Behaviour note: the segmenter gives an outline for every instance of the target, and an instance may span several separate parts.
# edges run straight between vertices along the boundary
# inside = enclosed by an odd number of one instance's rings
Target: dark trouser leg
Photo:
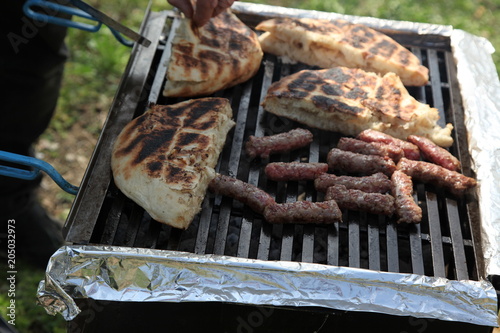
[[[6,0],[0,13],[0,49],[0,91],[2,95],[0,107],[0,150],[30,156],[33,144],[47,127],[55,109],[62,78],[64,63],[67,57],[64,44],[65,28],[40,22],[34,22],[23,15],[22,8],[23,2],[16,0]],[[34,192],[41,180],[26,181],[0,176],[0,235],[6,231],[7,219],[16,219],[16,252],[20,255],[24,254],[36,260],[47,259],[63,241],[60,231],[39,205],[34,196]]]

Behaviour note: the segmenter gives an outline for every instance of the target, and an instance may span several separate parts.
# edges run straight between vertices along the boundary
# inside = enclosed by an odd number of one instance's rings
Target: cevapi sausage
[[[292,162],[288,163],[282,162],[274,162],[266,165],[265,169],[265,173],[267,177],[271,180],[276,181],[289,181],[312,180],[323,173],[328,172],[328,164],[324,163],[310,163]]]
[[[320,202],[298,201],[291,203],[277,203],[268,205],[264,211],[264,218],[270,223],[278,224],[293,223],[316,224],[330,224],[336,222],[342,222],[342,213],[335,201],[334,200]]]
[[[250,136],[245,145],[246,154],[252,158],[259,156],[262,158],[267,158],[270,154],[286,152],[306,146],[313,141],[313,135],[309,130],[298,128],[285,133],[262,137]]]
[[[397,169],[412,177],[412,179],[426,183],[429,183],[446,189],[456,196],[461,196],[468,190],[476,186],[477,184],[476,180],[455,171],[452,171],[438,165],[432,163],[421,161],[415,161],[402,158],[397,165]]]
[[[369,176],[358,177],[350,176],[338,176],[326,173],[319,175],[314,181],[315,189],[320,192],[326,192],[329,186],[342,185],[349,189],[355,189],[370,193],[385,193],[391,191],[391,180],[384,174],[380,172]]]
[[[266,206],[267,206],[276,202],[269,194],[253,185],[228,176],[217,174],[215,178],[209,183],[209,190],[219,194],[233,198],[249,206],[253,210],[258,213],[263,214]]]
[[[447,150],[437,145],[433,141],[421,136],[411,135],[406,139],[412,143],[419,147],[421,153],[424,159],[441,166],[449,170],[455,171],[459,171],[461,167],[460,161]]]
[[[379,172],[381,172],[389,176],[396,170],[396,166],[393,160],[386,156],[368,155],[354,153],[334,148],[328,153],[327,160],[330,169],[347,173],[370,175]]]
[[[392,185],[392,189],[391,191],[392,195],[395,199],[395,210],[398,217],[397,223],[405,222],[403,223],[420,223],[422,219],[422,210],[413,199],[413,183],[411,177],[405,174],[403,171],[396,170],[391,177]]]
[[[333,200],[338,203],[339,208],[360,211],[364,211],[372,214],[391,215],[394,213],[394,199],[390,194],[372,193],[368,193],[358,190],[352,189],[348,189],[343,185],[335,185],[328,188],[325,196],[325,200]]]
[[[360,140],[367,142],[378,142],[399,147],[404,150],[404,155],[407,159],[416,160],[420,160],[420,152],[417,146],[407,141],[402,140],[381,132],[374,130],[369,129],[361,132],[357,137]]]
[[[396,162],[401,158],[404,157],[404,153],[403,149],[397,146],[383,143],[379,142],[366,142],[361,140],[345,137],[341,137],[337,145],[337,148],[343,150],[350,151],[355,153],[371,155],[387,156]]]

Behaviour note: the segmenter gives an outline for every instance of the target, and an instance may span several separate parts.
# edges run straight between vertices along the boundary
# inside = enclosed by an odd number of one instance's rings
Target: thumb
[[[181,0],[167,0],[171,5],[179,9],[188,18],[192,18],[194,13],[194,10],[191,1]]]

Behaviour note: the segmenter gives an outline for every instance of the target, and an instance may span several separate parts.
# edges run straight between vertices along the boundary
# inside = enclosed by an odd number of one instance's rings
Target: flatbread
[[[214,168],[225,142],[227,134],[234,125],[231,106],[227,99],[219,98],[201,98],[167,106],[155,105],[149,110],[126,125],[115,141],[112,154],[111,165],[115,184],[124,194],[146,210],[155,220],[180,229],[186,229],[200,209],[209,183],[215,176]]]
[[[256,33],[248,27],[228,9],[228,10],[211,19],[208,23],[201,27],[193,30],[190,19],[183,19],[175,33],[172,43],[172,51],[167,70],[167,79],[163,93],[166,97],[191,97],[211,94],[219,90],[225,89],[246,81],[256,74],[261,64],[263,53]]]
[[[410,95],[397,75],[391,72],[383,76],[362,70],[343,67],[337,67],[332,69],[314,70],[304,70],[285,77],[271,85],[262,104],[265,110],[274,114],[288,118],[312,127],[354,136],[366,129],[372,129],[380,131],[401,139],[405,139],[412,134],[423,136],[430,139],[440,146],[449,147],[454,142],[451,137],[452,125],[448,123],[444,129],[437,125],[439,118],[438,110],[418,101]]]
[[[428,69],[421,65],[420,61],[414,54],[391,38],[384,34],[361,24],[353,24],[345,20],[338,19],[333,21],[307,18],[276,18],[259,23],[255,29],[267,31],[259,37],[262,47],[265,52],[281,56],[313,66],[317,66],[325,69],[340,66],[354,68],[359,68],[381,74],[392,72],[397,74],[405,85],[422,86],[429,82]]]

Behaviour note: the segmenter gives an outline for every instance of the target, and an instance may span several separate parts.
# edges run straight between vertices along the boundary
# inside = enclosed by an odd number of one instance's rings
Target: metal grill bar
[[[388,271],[395,272],[399,272],[399,264],[398,241],[398,232],[396,227],[397,226],[389,222],[386,227],[387,254],[387,262],[388,268],[387,266]]]
[[[381,270],[380,257],[381,254],[380,251],[379,224],[377,220],[371,218],[368,223],[368,238],[369,260],[369,269],[376,270]]]
[[[466,262],[462,259],[466,259],[463,240],[460,223],[459,222],[460,218],[456,201],[451,199],[446,199],[446,203],[447,211],[452,243],[455,262],[456,280],[463,280],[468,279],[468,272]]]
[[[413,225],[409,227],[410,246],[411,254],[412,272],[416,274],[424,275],[424,266],[422,258],[423,258],[421,238],[421,225]]]
[[[360,267],[360,228],[359,224],[360,222],[359,213],[353,212],[348,212],[345,216],[344,222],[345,221],[348,223],[349,241],[349,267]]]
[[[426,192],[427,207],[429,224],[429,234],[431,238],[432,259],[434,272],[433,271],[433,275],[439,277],[445,277],[445,267],[443,250],[442,241],[441,242],[442,236],[440,225],[441,224],[440,219],[437,198],[436,194],[431,192]]]

